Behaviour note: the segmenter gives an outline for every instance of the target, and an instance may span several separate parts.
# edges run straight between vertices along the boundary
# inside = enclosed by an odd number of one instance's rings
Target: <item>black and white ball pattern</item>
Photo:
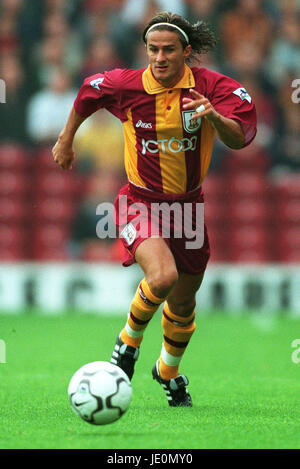
[[[119,419],[127,410],[130,404],[132,396],[132,387],[129,379],[121,368],[108,362],[99,361],[87,364],[80,368],[72,377],[68,389],[68,393],[71,406],[75,413],[84,420],[92,424],[101,425],[111,423]]]

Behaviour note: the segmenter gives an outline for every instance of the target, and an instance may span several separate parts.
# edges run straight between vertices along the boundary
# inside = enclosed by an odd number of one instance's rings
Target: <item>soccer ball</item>
[[[71,379],[68,388],[68,394],[72,409],[78,415],[87,422],[97,425],[103,425],[111,423],[119,419],[127,410],[130,404],[132,396],[132,389],[130,381],[127,375],[120,367],[105,361],[97,361],[86,364],[77,370]]]

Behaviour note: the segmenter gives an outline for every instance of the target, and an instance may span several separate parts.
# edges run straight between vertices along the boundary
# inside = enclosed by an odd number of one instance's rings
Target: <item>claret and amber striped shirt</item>
[[[125,149],[125,168],[129,181],[137,186],[157,192],[171,194],[184,194],[200,186],[208,171],[213,147],[214,129],[206,118],[191,119],[194,111],[187,111],[182,108],[184,97],[192,97],[189,91],[192,87],[207,98],[221,115],[237,120],[242,126],[245,136],[245,146],[252,141],[256,133],[256,113],[253,101],[241,84],[221,74],[203,68],[189,67],[185,65],[184,77],[172,88],[165,88],[156,81],[150,68],[137,70],[117,69],[86,78],[78,93],[74,106],[75,111],[82,117],[87,117],[100,108],[105,108],[122,121],[124,133]]]

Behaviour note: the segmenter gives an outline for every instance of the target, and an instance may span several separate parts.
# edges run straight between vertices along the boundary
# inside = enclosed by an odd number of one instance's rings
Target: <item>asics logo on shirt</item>
[[[197,136],[192,136],[194,137],[188,138],[178,139],[174,137],[170,139],[148,140],[147,141],[142,137],[142,155],[146,154],[146,152],[153,153],[159,153],[157,152],[165,153],[169,152],[174,153],[184,152],[190,150],[195,151],[197,146]]]
[[[152,123],[145,123],[140,120],[136,123],[136,128],[140,127],[143,128],[152,128]]]

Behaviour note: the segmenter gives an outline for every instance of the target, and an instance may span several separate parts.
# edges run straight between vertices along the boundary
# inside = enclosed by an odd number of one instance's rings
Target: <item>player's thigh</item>
[[[175,285],[178,279],[178,275],[174,257],[166,242],[161,238],[149,238],[140,243],[135,252],[135,259],[145,273],[145,276],[152,292],[159,297],[165,297]]]
[[[190,315],[193,311],[195,307],[196,301],[195,302],[196,293],[199,289],[201,285],[204,275],[203,273],[198,275],[191,275],[180,272],[178,280],[172,290],[168,296],[167,300],[171,311],[175,314],[185,317]]]

